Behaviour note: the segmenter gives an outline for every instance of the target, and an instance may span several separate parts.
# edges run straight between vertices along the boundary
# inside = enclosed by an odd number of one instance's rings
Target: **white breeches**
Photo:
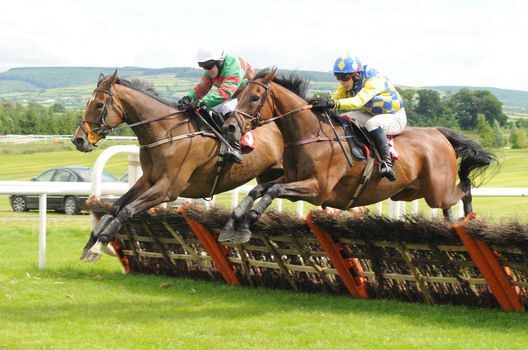
[[[386,135],[397,135],[404,131],[407,124],[407,117],[404,109],[401,109],[395,113],[387,114],[371,115],[362,111],[353,111],[342,114],[341,116],[346,116],[357,121],[360,125],[365,127],[369,132],[378,128],[382,128]]]
[[[235,99],[228,100],[212,108],[211,109],[218,113],[219,113],[223,116],[235,110],[238,101],[237,98],[233,98]]]

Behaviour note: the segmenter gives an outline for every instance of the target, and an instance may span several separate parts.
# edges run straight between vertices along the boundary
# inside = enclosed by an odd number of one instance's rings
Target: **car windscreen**
[[[91,168],[77,168],[79,169],[75,169],[76,173],[86,182],[91,182],[92,170]],[[110,174],[106,172],[102,172],[102,182],[115,182],[118,180]]]

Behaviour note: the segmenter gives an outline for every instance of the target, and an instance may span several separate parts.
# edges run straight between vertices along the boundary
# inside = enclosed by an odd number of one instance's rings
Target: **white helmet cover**
[[[199,63],[203,63],[209,61],[219,61],[224,59],[224,50],[220,49],[210,48],[204,47],[200,47],[197,53],[197,62]]]

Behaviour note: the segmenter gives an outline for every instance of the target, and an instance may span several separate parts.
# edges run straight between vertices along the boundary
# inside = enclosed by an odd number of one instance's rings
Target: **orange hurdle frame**
[[[237,285],[241,284],[235,273],[233,268],[222,251],[213,235],[208,228],[191,218],[185,211],[185,205],[179,208],[178,212],[182,214],[188,225],[196,236],[209,255],[213,260],[224,279],[228,284]]]
[[[506,311],[524,311],[524,307],[520,301],[518,296],[501,266],[498,262],[495,255],[486,243],[473,237],[466,232],[463,226],[455,223],[454,228],[468,252],[468,253],[486,281],[494,296],[502,309]]]
[[[337,271],[343,283],[351,295],[358,298],[368,298],[367,290],[364,281],[364,277],[359,277],[355,278],[350,272],[351,267],[356,272],[360,272],[360,265],[354,261],[349,259],[345,260],[341,255],[340,250],[340,245],[335,243],[327,232],[321,229],[318,225],[313,222],[313,219],[309,213],[305,220],[305,221],[314,235],[318,240],[334,267]]]

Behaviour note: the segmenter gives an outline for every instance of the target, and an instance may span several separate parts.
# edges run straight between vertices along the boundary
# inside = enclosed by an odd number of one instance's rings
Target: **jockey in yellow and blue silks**
[[[378,150],[381,159],[380,168],[380,176],[385,177],[391,181],[396,180],[388,147],[386,135],[398,135],[405,129],[407,122],[403,101],[395,88],[383,74],[371,67],[362,64],[358,57],[344,56],[336,59],[333,69],[334,74],[340,84],[331,99],[315,98],[308,102],[315,108],[325,108],[350,112],[341,114],[341,117],[348,119],[355,119],[358,123],[366,128]]]

